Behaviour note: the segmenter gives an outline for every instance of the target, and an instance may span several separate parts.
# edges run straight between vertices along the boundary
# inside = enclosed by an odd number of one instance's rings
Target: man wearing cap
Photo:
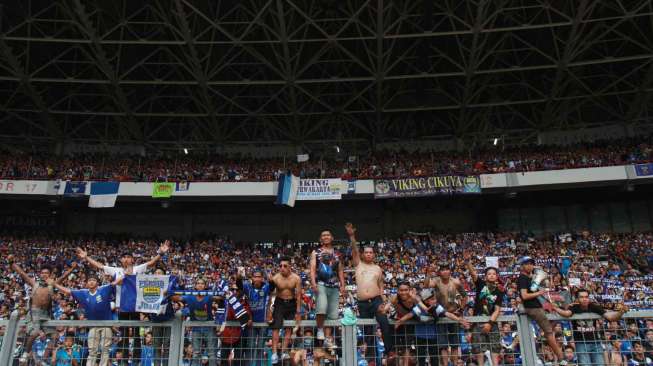
[[[547,343],[552,349],[561,365],[566,365],[567,363],[564,359],[562,351],[556,340],[551,323],[547,318],[538,297],[545,294],[545,290],[531,291],[532,281],[531,277],[534,269],[535,260],[530,257],[526,256],[517,261],[520,266],[520,274],[517,281],[519,294],[526,314],[533,319],[544,332]]]
[[[131,252],[126,252],[122,254],[120,259],[121,267],[115,267],[106,265],[99,262],[88,256],[87,251],[79,247],[76,249],[77,255],[82,261],[86,260],[91,266],[98,270],[102,270],[105,274],[111,276],[115,279],[123,278],[127,275],[131,276],[129,280],[124,280],[122,285],[116,287],[116,306],[119,311],[119,320],[133,320],[140,321],[140,314],[135,311],[136,295],[136,284],[133,276],[140,274],[145,273],[148,267],[154,266],[169,249],[170,242],[167,239],[159,248],[156,255],[147,262],[139,265],[134,265],[134,258]],[[122,336],[121,345],[121,349],[127,349],[129,340],[129,328],[122,328],[120,331]],[[140,359],[140,337],[135,337],[134,342],[134,359]],[[138,328],[134,328],[133,334],[139,334]]]

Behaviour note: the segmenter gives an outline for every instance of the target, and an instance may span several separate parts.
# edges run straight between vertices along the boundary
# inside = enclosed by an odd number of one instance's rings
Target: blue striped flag
[[[278,184],[278,189],[276,203],[278,205],[286,205],[294,208],[300,182],[300,178],[293,175],[289,173],[286,174],[281,174]]]

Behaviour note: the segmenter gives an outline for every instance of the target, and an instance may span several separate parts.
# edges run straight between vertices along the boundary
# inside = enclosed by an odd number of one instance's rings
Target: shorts
[[[548,335],[553,333],[552,325],[546,316],[546,314],[543,308],[525,308],[524,310],[527,315],[536,322],[539,327],[544,331],[545,335]]]
[[[328,287],[321,283],[318,283],[318,293],[316,303],[316,314],[321,315],[326,315],[327,319],[332,320],[338,320],[338,309],[340,293],[339,288],[335,287]]]
[[[272,315],[273,321],[269,328],[276,329],[282,329],[284,320],[294,320],[297,309],[296,299],[291,299],[287,300],[279,298],[275,298],[274,307]]]
[[[437,342],[439,349],[443,349],[449,347],[460,347],[461,342],[461,338],[460,336],[461,330],[459,325],[454,323],[436,323]]]
[[[30,335],[37,333],[42,330],[48,333],[48,331],[43,326],[43,322],[51,320],[50,313],[46,310],[38,308],[31,308],[26,318],[26,322],[27,334]]]
[[[475,323],[471,329],[472,333],[472,350],[475,354],[489,350],[493,353],[497,353],[501,352],[500,335],[498,327],[496,323],[492,324],[491,331],[487,334],[482,332],[482,328],[485,323]]]
[[[413,349],[416,343],[414,333],[415,335],[415,330],[413,325],[409,324],[405,324],[396,329],[394,333],[394,339],[395,349],[396,349],[405,354],[411,352],[411,349]]]

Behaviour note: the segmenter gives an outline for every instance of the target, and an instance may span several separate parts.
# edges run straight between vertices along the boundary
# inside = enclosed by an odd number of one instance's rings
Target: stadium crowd
[[[199,289],[215,288],[218,283],[226,282],[250,312],[250,321],[268,321],[267,317],[253,316],[252,285],[258,286],[283,268],[285,260],[299,277],[302,319],[318,319],[317,333],[307,329],[302,338],[329,343],[335,335],[320,328],[320,320],[346,318],[350,307],[362,318],[376,316],[368,313],[367,301],[380,301],[383,312],[395,320],[420,316],[418,305],[423,300],[425,315],[446,316],[466,326],[459,328],[434,329],[433,339],[427,348],[443,342],[452,348],[427,351],[431,364],[478,365],[477,332],[470,330],[464,318],[473,315],[493,315],[493,308],[480,310],[483,281],[491,281],[486,271],[488,258],[497,257],[496,270],[498,298],[494,317],[516,313],[519,305],[525,302],[520,295],[520,269],[529,261],[548,272],[547,310],[561,312],[585,293],[599,309],[618,310],[621,303],[632,309],[653,309],[653,235],[649,233],[622,234],[578,232],[538,238],[523,234],[499,233],[470,233],[454,235],[439,235],[431,233],[408,233],[399,238],[361,242],[362,253],[354,252],[348,242],[335,241],[331,252],[324,250],[324,237],[333,236],[327,231],[321,234],[319,243],[238,243],[223,237],[174,241],[162,251],[157,240],[111,236],[68,238],[32,235],[4,235],[0,237],[1,270],[0,295],[0,319],[8,319],[12,310],[17,310],[21,318],[30,319],[29,297],[33,293],[28,281],[16,271],[16,264],[31,278],[38,278],[44,265],[51,269],[64,289],[84,289],[91,278],[97,276],[99,284],[108,284],[118,278],[104,275],[97,265],[122,266],[125,256],[132,256],[135,263],[150,263],[149,270],[176,275],[179,289]],[[622,360],[622,365],[649,365],[645,359],[653,359],[653,319],[625,324],[606,317],[597,336],[607,360]],[[425,366],[427,357],[422,355],[420,338],[401,337],[399,330],[412,334],[416,330],[400,324],[394,334],[379,320],[378,338],[369,337],[374,331],[365,330],[359,341],[359,365],[390,364],[387,358],[402,355]],[[22,349],[42,365],[68,365],[74,363],[59,363],[58,356],[81,363],[89,351],[88,329],[59,327],[52,340],[42,331],[30,349]],[[153,335],[150,331],[137,334],[142,359],[132,351],[121,353],[120,334],[136,335],[114,327],[111,331],[110,358],[112,365],[153,365],[151,353]],[[521,364],[515,324],[503,323],[500,328],[490,325],[498,338],[489,340],[501,346],[492,349],[495,365]],[[564,353],[565,363],[557,356],[559,364],[580,364],[576,335],[582,333],[567,320],[552,325],[555,341]],[[66,291],[53,292],[51,314],[54,319],[86,319],[88,315],[77,296],[70,297]],[[187,334],[185,353],[188,365],[215,364],[215,359],[196,341],[200,330]],[[364,289],[355,286],[367,276],[365,267],[377,262],[381,269],[382,294],[363,301]],[[223,348],[235,350],[248,333],[246,328],[229,327],[217,335]],[[194,318],[192,298],[171,298],[173,309],[194,320],[213,319],[212,310],[201,319]],[[542,364],[554,364],[557,351],[549,344],[540,347]],[[451,278],[460,294],[450,303],[441,288]],[[322,282],[317,268],[326,262],[335,271]],[[242,365],[237,362],[239,353],[221,354],[224,364]],[[279,359],[266,342],[266,365]],[[310,355],[292,352],[293,364],[302,364]],[[326,309],[327,293],[336,292],[336,306]],[[310,354],[311,363],[321,357],[323,362],[331,360],[329,354]],[[282,282],[276,282],[277,297],[284,295]],[[449,332],[443,340],[434,333]],[[406,301],[410,304],[416,308],[406,312]],[[143,313],[134,319],[148,320]],[[226,319],[236,320],[232,311]],[[119,318],[114,309],[111,318]],[[540,327],[543,337],[547,327]]]
[[[168,156],[152,156],[100,155],[96,154],[60,156],[31,154],[27,155],[5,154],[0,159],[0,178],[11,179],[113,180],[122,181],[272,181],[277,179],[279,174],[288,170],[303,178],[334,178],[353,179],[398,178],[413,176],[452,175],[471,175],[489,173],[534,171],[609,166],[653,162],[653,149],[650,136],[645,138],[601,141],[567,146],[528,146],[500,149],[496,147],[479,149],[467,152],[414,151],[381,151],[353,156],[338,155],[325,157],[313,156],[306,162],[297,163],[294,156],[286,158],[257,158],[241,155],[226,156],[197,154]]]

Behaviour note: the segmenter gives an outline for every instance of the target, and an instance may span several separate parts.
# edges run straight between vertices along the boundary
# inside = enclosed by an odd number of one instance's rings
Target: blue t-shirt
[[[38,338],[33,342],[32,351],[35,355],[37,360],[44,361],[43,357],[47,348],[50,343],[50,339],[46,337],[45,339]]]
[[[149,345],[144,345],[146,346],[142,346],[141,353],[141,366],[154,366],[154,351],[153,346]]]
[[[248,299],[250,310],[252,314],[252,320],[255,322],[266,322],[266,313],[267,307],[270,291],[270,285],[266,281],[261,287],[257,289],[250,283],[244,283],[243,288],[244,292]]]
[[[121,312],[135,312],[136,306],[137,291],[136,284],[136,275],[125,275],[122,282],[120,293],[120,303],[119,307]]]
[[[192,295],[186,295],[182,297],[182,301],[185,303],[187,308],[189,312],[190,319],[193,321],[206,321],[213,320],[212,307],[212,296],[204,296],[202,300],[198,300],[196,296]]]
[[[59,348],[56,353],[56,366],[68,366],[72,365],[72,360],[75,359],[79,365],[81,357],[78,347],[72,346],[72,355],[69,355],[64,348]]]
[[[105,285],[97,288],[95,293],[92,295],[88,289],[76,290],[71,291],[72,296],[80,305],[84,310],[87,319],[92,320],[113,320],[113,315],[111,305],[112,297],[114,293],[114,287],[110,285]]]

